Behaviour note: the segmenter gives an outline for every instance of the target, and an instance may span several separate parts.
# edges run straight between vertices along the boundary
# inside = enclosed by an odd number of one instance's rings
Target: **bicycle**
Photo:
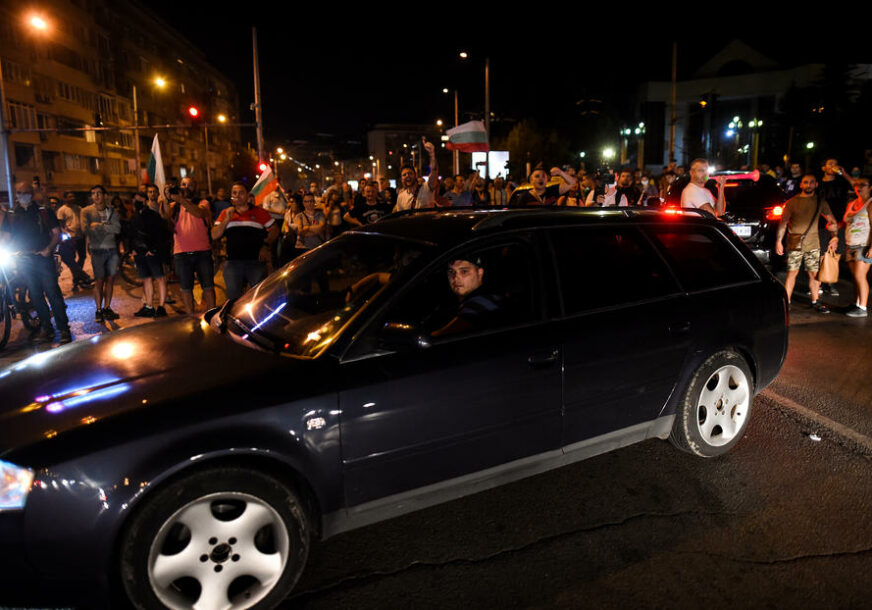
[[[14,260],[17,254],[0,248],[0,349],[4,348],[10,336],[12,319],[18,315],[23,325],[30,332],[36,332],[40,327],[40,322],[35,308],[29,299],[27,289],[14,264]]]

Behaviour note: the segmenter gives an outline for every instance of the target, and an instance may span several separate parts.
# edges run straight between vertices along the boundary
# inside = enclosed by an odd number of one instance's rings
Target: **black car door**
[[[559,328],[564,336],[564,421],[563,444],[570,449],[592,438],[619,431],[637,433],[658,417],[675,386],[688,349],[691,326],[686,300],[670,271],[645,237],[634,226],[606,225],[555,229],[550,232],[558,269],[564,312]]]
[[[443,260],[424,273],[379,316],[350,349],[340,366],[345,388],[340,394],[342,452],[347,502],[350,507],[474,473],[545,452],[559,450],[561,419],[561,376],[559,339],[542,317],[539,256],[530,235],[521,235],[508,242],[492,243],[473,251],[456,255],[483,264],[485,289],[500,303],[497,321],[482,329],[472,329],[432,339],[430,347],[393,345],[385,349],[386,334],[404,328],[428,333],[447,326],[443,324],[457,308],[457,297],[450,290],[445,268],[452,262]]]

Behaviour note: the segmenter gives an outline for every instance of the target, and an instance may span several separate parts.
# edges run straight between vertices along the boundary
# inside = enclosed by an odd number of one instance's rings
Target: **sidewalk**
[[[64,265],[59,281],[67,307],[67,312],[74,341],[84,340],[100,334],[108,333],[143,324],[154,323],[154,319],[133,317],[142,305],[143,287],[129,284],[123,280],[120,274],[116,279],[111,306],[121,317],[116,321],[98,323],[94,321],[95,304],[92,289],[84,289],[74,292],[72,288],[72,276]],[[28,333],[16,318],[12,323],[12,327],[9,341],[4,349],[0,351],[0,368],[35,354],[58,346],[57,339],[51,344],[34,345],[28,339]],[[181,292],[177,283],[171,283],[168,287],[168,299],[175,299],[174,303],[168,303],[166,307],[169,316],[185,315],[182,305]],[[216,299],[219,306],[225,299],[223,276],[219,269],[215,276]],[[195,300],[199,301],[203,295],[198,283],[194,289]],[[85,271],[92,276],[90,257],[85,263]],[[198,314],[204,310],[200,307]]]

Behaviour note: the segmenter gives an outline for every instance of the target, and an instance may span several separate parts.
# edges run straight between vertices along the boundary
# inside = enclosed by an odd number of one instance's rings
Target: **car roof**
[[[604,208],[548,207],[507,208],[433,208],[414,210],[392,214],[374,223],[353,230],[357,232],[404,238],[445,248],[464,242],[476,237],[517,229],[623,222],[632,223],[642,220],[653,222],[675,222],[711,224],[715,222],[709,214],[687,209],[673,209],[659,210],[641,207]]]

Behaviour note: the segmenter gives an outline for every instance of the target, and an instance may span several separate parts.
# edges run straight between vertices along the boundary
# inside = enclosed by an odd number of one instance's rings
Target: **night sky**
[[[639,82],[670,79],[672,40],[679,41],[679,77],[689,74],[736,37],[772,58],[790,65],[810,61],[871,62],[870,49],[862,34],[866,30],[834,14],[833,24],[812,15],[731,18],[702,8],[646,17],[632,12],[632,24],[619,24],[609,11],[586,7],[583,14],[565,14],[555,11],[495,16],[441,3],[431,10],[423,3],[389,10],[369,2],[342,14],[338,4],[255,6],[246,14],[212,13],[214,5],[160,1],[147,4],[205,51],[213,65],[236,81],[244,120],[254,120],[247,108],[253,100],[251,25],[258,27],[265,132],[268,146],[325,133],[365,143],[368,128],[377,123],[434,123],[438,117],[450,123],[453,118],[453,97],[442,93],[443,87],[460,90],[461,123],[464,111],[483,112],[485,55],[491,60],[491,107],[498,115],[512,119],[531,117],[556,127],[575,116],[577,99],[596,98],[618,106],[627,101]],[[693,29],[684,22],[691,14],[701,25]],[[471,57],[464,62],[457,57],[460,50],[467,50]],[[808,30],[812,21],[819,30]]]

